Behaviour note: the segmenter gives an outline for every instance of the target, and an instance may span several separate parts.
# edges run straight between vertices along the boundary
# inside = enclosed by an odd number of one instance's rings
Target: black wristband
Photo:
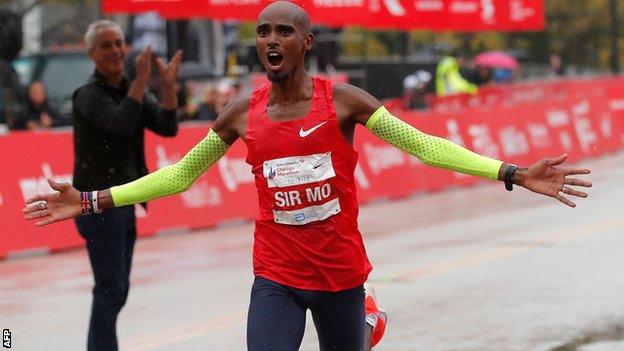
[[[514,175],[517,168],[517,166],[513,164],[508,164],[505,173],[504,181],[506,190],[511,191],[513,190],[514,179]]]

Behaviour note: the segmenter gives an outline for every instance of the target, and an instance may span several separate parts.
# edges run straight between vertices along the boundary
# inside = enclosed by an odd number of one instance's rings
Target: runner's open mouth
[[[267,54],[268,61],[270,65],[275,67],[280,65],[282,63],[283,59],[283,58],[279,53],[273,52],[271,52]]]

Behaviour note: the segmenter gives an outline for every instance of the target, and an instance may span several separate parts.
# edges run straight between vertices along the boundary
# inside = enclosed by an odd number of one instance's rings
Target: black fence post
[[[611,68],[613,73],[615,74],[619,73],[620,68],[619,61],[619,22],[618,7],[617,0],[610,0],[612,22],[611,35],[612,46],[611,59]]]

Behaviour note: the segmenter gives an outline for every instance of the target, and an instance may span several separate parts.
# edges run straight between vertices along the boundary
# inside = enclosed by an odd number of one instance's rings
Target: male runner
[[[100,191],[80,193],[68,184],[49,183],[59,193],[36,196],[28,200],[24,211],[26,219],[38,219],[37,225],[45,225],[64,219],[185,191],[204,171],[218,160],[239,137],[246,143],[248,150],[247,162],[251,165],[259,197],[259,208],[254,235],[253,261],[255,280],[252,288],[247,327],[248,350],[297,350],[302,340],[307,309],[311,310],[322,350],[358,351],[364,348],[365,314],[363,285],[371,269],[357,225],[358,208],[353,172],[358,158],[352,146],[355,125],[359,123],[384,140],[417,157],[427,164],[505,182],[507,187],[517,184],[537,193],[553,197],[572,208],[576,205],[561,194],[587,198],[586,193],[572,189],[565,185],[591,186],[590,182],[565,176],[590,173],[585,169],[564,169],[556,167],[565,162],[566,154],[554,159],[544,159],[527,168],[521,168],[475,154],[444,139],[427,135],[390,114],[377,99],[359,88],[346,84],[332,86],[331,82],[309,76],[304,67],[304,57],[313,42],[308,14],[294,3],[279,1],[269,5],[261,12],[258,20],[256,42],[258,54],[271,82],[250,95],[234,101],[223,110],[208,135],[178,162],[133,182]]]

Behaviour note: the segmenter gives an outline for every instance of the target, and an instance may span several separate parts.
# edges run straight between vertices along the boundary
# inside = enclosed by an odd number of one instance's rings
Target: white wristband
[[[92,194],[92,205],[93,213],[101,213],[101,210],[99,209],[98,202],[98,195],[99,191],[93,191]]]

